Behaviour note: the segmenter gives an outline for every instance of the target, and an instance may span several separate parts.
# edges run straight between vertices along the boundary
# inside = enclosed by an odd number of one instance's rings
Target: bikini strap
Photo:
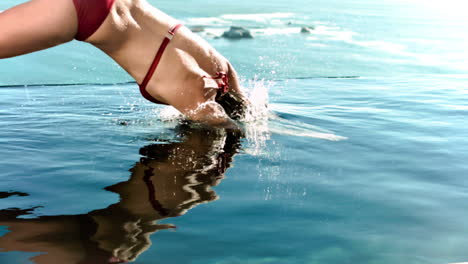
[[[223,72],[217,72],[216,76],[206,76],[206,75],[201,78],[204,78],[214,80],[217,84],[218,85],[218,89],[224,94],[228,92],[229,90],[229,78],[227,74]]]
[[[148,83],[152,77],[159,63],[166,48],[174,36],[177,30],[181,27],[182,27],[182,24],[178,24],[168,31],[165,37],[156,54],[152,64],[149,69],[143,81],[140,86],[140,90],[146,90],[146,87]]]

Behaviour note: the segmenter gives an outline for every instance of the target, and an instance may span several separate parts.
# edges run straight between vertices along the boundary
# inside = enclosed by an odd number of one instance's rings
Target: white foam
[[[245,85],[247,90],[248,97],[251,104],[243,121],[244,121],[245,134],[247,142],[245,149],[244,147],[245,152],[256,156],[261,154],[265,154],[264,151],[266,143],[270,138],[270,134],[268,126],[268,120],[270,113],[268,108],[269,94],[269,90],[274,86],[274,82],[254,79],[247,81]]]
[[[232,23],[229,21],[227,21],[218,17],[200,17],[198,18],[190,18],[186,20],[186,24],[195,25],[227,25]]]
[[[270,28],[256,29],[252,29],[251,32],[256,35],[282,35],[295,34],[300,33],[300,28],[296,27],[289,27],[287,28]]]
[[[360,36],[360,34],[356,32],[342,28],[325,21],[315,21],[311,23],[316,27],[306,39],[310,41],[325,40],[339,41],[365,48],[384,51],[393,54],[403,56],[407,56],[417,59],[422,63],[435,64],[439,64],[433,57],[429,57],[407,52],[405,45],[381,40],[360,40],[355,37]],[[273,26],[271,27],[251,29],[252,35],[257,36],[288,35],[297,34],[301,33],[301,28],[296,26],[290,27],[285,27],[286,21],[284,20],[295,17],[295,13],[268,13],[246,14],[227,14],[217,17],[192,18],[188,19],[188,24],[211,26],[227,26],[231,25],[237,21],[250,21]],[[220,36],[228,28],[207,28],[203,34],[207,36]],[[323,47],[327,47],[327,45],[322,43],[308,44],[308,46]]]
[[[406,51],[406,46],[401,44],[395,43],[379,40],[375,40],[365,41],[356,39],[356,36],[359,36],[359,33],[352,31],[343,29],[339,27],[334,26],[330,26],[320,25],[315,28],[312,32],[312,36],[308,37],[308,40],[317,40],[321,39],[328,40],[341,41],[350,44],[362,47],[385,51],[394,54],[405,56],[409,54]]]
[[[269,20],[285,18],[289,18],[294,16],[294,13],[259,13],[257,14],[226,14],[221,16],[222,19],[240,21],[247,21],[264,22],[268,22]]]
[[[278,26],[283,25],[285,24],[284,20],[278,19],[274,19],[270,21],[271,26],[272,25],[276,25]]]
[[[304,137],[334,141],[344,140],[348,138],[337,135],[327,130],[305,123],[283,119],[275,115],[271,110],[272,106],[275,110],[282,108],[270,105],[268,101],[269,99],[269,91],[275,86],[275,82],[254,79],[250,81],[246,82],[245,86],[247,86],[249,94],[249,99],[252,104],[244,121],[245,126],[246,144],[244,150],[251,155],[268,155],[265,148],[267,141],[271,139],[271,134],[276,134],[299,137]],[[292,105],[286,105],[285,108],[290,108]],[[300,112],[297,114],[304,114],[304,112]]]
[[[235,22],[243,22],[247,21],[261,23],[266,23],[276,25],[283,25],[286,23],[281,19],[286,19],[294,16],[294,13],[260,13],[258,14],[226,14],[219,17],[201,17],[189,18],[185,20],[186,24],[197,25],[229,25]]]
[[[331,40],[346,41],[352,41],[353,37],[358,34],[357,33],[352,31],[347,31],[335,26],[328,26],[320,25],[315,28],[311,33],[315,36],[319,35],[320,36],[324,36]]]
[[[318,25],[328,25],[331,23],[324,21],[313,21],[313,24]]]
[[[184,117],[178,110],[171,106],[166,106],[168,107],[158,108],[159,109],[155,110],[155,115],[156,113],[161,120],[161,121],[165,122],[182,120]]]
[[[285,35],[300,34],[301,28],[297,27],[270,27],[268,28],[263,28],[251,29],[250,32],[255,36],[264,36],[281,35]],[[201,34],[208,36],[221,36],[226,30],[227,29],[219,28],[208,28]],[[314,37],[308,37],[309,40],[313,39],[318,40],[318,38]]]
[[[451,105],[445,104],[447,105],[443,105],[444,107],[449,108],[455,110],[465,111],[468,110],[468,106],[466,105]]]
[[[328,47],[328,45],[320,43],[308,43],[307,46],[316,47]]]
[[[202,34],[209,37],[221,36],[226,30],[227,29],[211,28],[207,28]]]
[[[248,80],[241,80],[243,88],[244,93],[247,94],[249,100],[251,104],[248,112],[246,116],[243,121],[249,122],[267,119],[268,117],[268,113],[269,91],[275,85],[275,81],[270,81],[263,79],[259,79],[255,76],[254,79]]]
[[[271,122],[270,127],[270,132],[275,134],[288,135],[302,137],[306,137],[329,140],[332,141],[338,141],[348,139],[345,137],[337,135],[330,131],[326,129],[309,124],[301,122],[284,119],[279,117],[273,114],[270,118]],[[298,106],[294,106],[287,104],[276,104],[269,106],[274,110],[278,112],[294,114],[295,115],[306,115],[306,113],[310,113],[312,108]]]
[[[394,43],[382,41],[357,41],[352,39],[348,41],[348,42],[359,46],[371,48],[389,52],[391,53],[404,55],[407,53],[403,54],[405,49],[407,47],[401,44]]]
[[[285,120],[280,121],[282,122],[275,122],[270,125],[270,132],[276,134],[292,136],[299,137],[306,137],[326,140],[333,141],[338,141],[348,139],[345,137],[339,136],[332,133],[326,133],[313,130],[315,129],[310,128],[305,124],[298,123],[292,122]]]

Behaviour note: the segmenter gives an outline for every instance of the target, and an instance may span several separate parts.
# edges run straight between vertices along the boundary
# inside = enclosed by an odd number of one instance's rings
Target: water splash
[[[244,125],[247,143],[245,151],[252,155],[261,155],[269,153],[265,148],[267,141],[271,140],[272,134],[300,137],[305,137],[333,141],[338,141],[348,139],[345,137],[337,135],[330,131],[307,123],[282,118],[277,114],[287,110],[288,107],[283,108],[276,104],[269,103],[269,94],[276,86],[275,82],[256,78],[249,81],[244,81],[251,104],[243,121]]]
[[[244,151],[252,155],[259,155],[264,153],[266,143],[271,137],[268,127],[269,112],[269,90],[274,86],[274,82],[255,78],[253,80],[243,81],[245,87],[246,87],[248,98],[251,103],[248,108],[245,116],[243,120],[247,144]]]
[[[160,119],[161,121],[166,122],[170,122],[179,121],[183,119],[184,118],[183,116],[178,110],[171,106],[167,106],[169,107],[158,108],[160,109],[155,109],[153,113],[157,115]]]
[[[245,117],[241,120],[245,133],[245,139],[244,151],[250,155],[259,156],[272,156],[272,151],[266,147],[273,134],[300,137],[306,137],[336,141],[346,139],[322,128],[309,124],[294,120],[290,120],[280,117],[282,113],[286,113],[295,108],[288,104],[283,106],[279,104],[269,103],[269,94],[281,94],[283,89],[277,82],[269,80],[256,78],[247,80],[241,80],[244,91],[251,103],[246,112]],[[155,129],[160,130],[169,129],[179,123],[184,121],[185,117],[177,110],[171,106],[156,106],[152,104],[148,104],[136,95],[134,97],[125,95],[122,90],[122,98],[124,102],[117,105],[112,109],[104,112],[104,116],[110,117],[113,123],[117,123],[124,129],[129,129],[133,132],[154,132]],[[295,114],[300,115],[306,115],[308,110],[301,109]]]

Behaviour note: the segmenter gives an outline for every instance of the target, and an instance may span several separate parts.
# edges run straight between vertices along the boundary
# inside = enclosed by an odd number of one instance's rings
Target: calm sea
[[[245,136],[187,126],[173,109],[148,103],[139,95],[137,86],[126,73],[99,51],[87,44],[74,42],[42,52],[0,61],[0,264],[106,263],[113,256],[143,264],[314,264],[318,263],[415,264],[468,262],[468,52],[468,21],[465,1],[367,0],[213,1],[165,1],[149,1],[189,26],[204,26],[202,35],[234,64],[242,78],[243,84],[258,108],[246,125]],[[252,31],[254,39],[234,41],[215,38],[232,25],[244,26]],[[0,4],[1,11],[24,1],[2,0]],[[314,28],[308,35],[299,33],[303,26]]]

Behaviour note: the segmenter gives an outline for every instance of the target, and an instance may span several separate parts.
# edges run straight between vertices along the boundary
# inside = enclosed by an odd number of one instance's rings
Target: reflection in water
[[[217,185],[240,147],[240,136],[223,131],[192,129],[180,125],[177,131],[178,141],[158,141],[154,144],[141,148],[140,153],[144,156],[131,170],[130,180],[104,188],[120,195],[120,202],[103,209],[95,210],[82,215],[42,216],[36,219],[19,219],[18,216],[29,214],[36,208],[24,209],[13,208],[0,211],[0,225],[8,227],[9,232],[0,238],[0,248],[2,252],[16,251],[45,253],[32,258],[33,263],[40,264],[69,263],[86,264],[121,263],[134,260],[151,245],[150,235],[159,230],[176,228],[169,224],[157,224],[156,220],[182,215],[188,210],[199,204],[215,200],[217,196],[211,187]],[[14,193],[3,193],[2,197],[28,194]]]

